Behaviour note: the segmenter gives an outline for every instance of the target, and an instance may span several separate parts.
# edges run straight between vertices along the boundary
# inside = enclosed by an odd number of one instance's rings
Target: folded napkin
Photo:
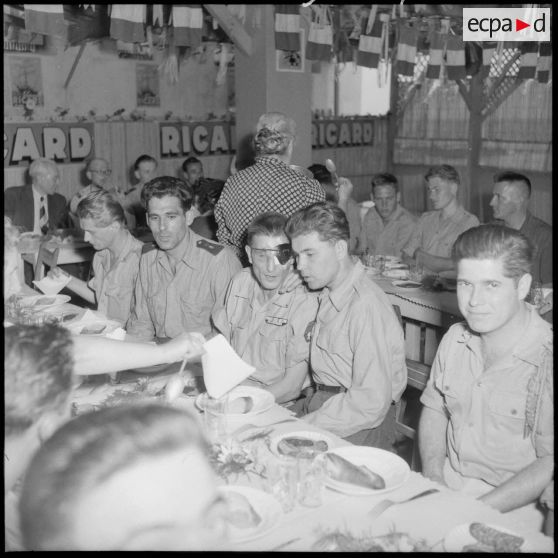
[[[117,321],[109,319],[98,312],[87,309],[81,317],[81,318],[68,324],[66,327],[76,334],[91,334],[102,335],[106,337],[110,334],[114,334],[116,330],[120,328],[121,324]],[[119,333],[117,332],[114,338],[119,339],[120,337]]]
[[[208,394],[213,398],[219,398],[235,387],[248,377],[255,371],[255,367],[251,366],[241,359],[231,346],[223,335],[219,334],[202,345],[206,352],[202,355],[202,362],[204,383]]]
[[[63,275],[56,278],[46,276],[39,281],[32,281],[44,294],[49,295],[55,295],[59,293],[70,281],[71,277],[67,275]]]

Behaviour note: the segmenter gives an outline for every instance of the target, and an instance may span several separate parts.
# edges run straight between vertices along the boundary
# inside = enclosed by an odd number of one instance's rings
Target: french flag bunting
[[[446,55],[446,62],[447,76],[449,80],[466,79],[466,69],[464,44],[462,38],[456,35],[449,34],[447,38]]]
[[[332,26],[329,24],[320,25],[314,22],[313,21],[310,26],[308,39],[306,47],[306,57],[308,60],[325,61],[330,61],[332,52],[333,34]]]
[[[172,17],[174,37],[174,42],[175,46],[187,46],[195,48],[201,45],[202,41],[203,19],[203,11],[201,5],[174,5],[172,8]]]
[[[491,68],[492,60],[496,52],[497,42],[482,42],[482,60],[481,77],[483,78],[488,77]]]
[[[401,24],[399,30],[399,42],[397,52],[397,73],[406,76],[414,76],[415,59],[416,55],[418,36],[418,29]]]
[[[296,4],[275,5],[275,48],[278,50],[297,51],[301,49],[300,38],[300,6]]]
[[[447,34],[436,31],[432,31],[430,38],[429,59],[426,75],[426,78],[433,79],[439,79],[442,65],[443,63],[443,55],[446,43]]]
[[[61,37],[66,37],[67,28],[64,19],[64,9],[62,4],[54,5],[24,4],[25,28],[28,32]]]
[[[130,43],[137,42],[145,42],[145,29],[144,25],[146,16],[146,5],[140,4],[122,4],[124,5],[113,4],[111,13],[110,36],[111,38]]]
[[[552,52],[552,47],[550,42],[540,43],[539,50],[539,56],[537,64],[537,78],[538,82],[543,83],[548,83],[549,81],[551,65],[552,65],[552,60],[551,56]]]
[[[378,67],[382,49],[382,33],[383,23],[379,20],[373,22],[373,25],[370,34],[360,33],[357,55],[357,65],[372,68],[376,68]]]
[[[536,75],[539,47],[538,42],[524,42],[521,46],[520,66],[517,77],[520,79],[533,79]]]

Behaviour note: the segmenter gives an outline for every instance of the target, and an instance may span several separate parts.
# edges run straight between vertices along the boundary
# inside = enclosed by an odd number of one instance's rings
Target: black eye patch
[[[277,248],[277,258],[278,262],[282,265],[286,264],[292,256],[292,252],[291,247],[289,243],[285,243],[283,244],[277,245],[276,250]]]

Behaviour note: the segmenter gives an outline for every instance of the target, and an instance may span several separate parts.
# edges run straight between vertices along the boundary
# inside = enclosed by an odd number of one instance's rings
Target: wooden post
[[[470,109],[468,144],[467,179],[465,181],[466,189],[463,200],[467,209],[479,217],[480,222],[484,222],[481,184],[479,183],[480,177],[479,169],[480,155],[482,147],[482,126],[483,120],[482,111],[484,107],[483,86],[483,81],[480,72],[472,76],[469,89]]]
[[[399,90],[397,73],[394,68],[394,63],[391,64],[390,87],[390,105],[387,117],[388,121],[387,124],[387,172],[393,173],[395,164],[394,160],[395,148],[395,139],[397,131],[398,118],[397,109]]]

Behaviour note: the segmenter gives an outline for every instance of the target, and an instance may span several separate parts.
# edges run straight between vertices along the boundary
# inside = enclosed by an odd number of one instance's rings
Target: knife
[[[381,501],[368,512],[367,517],[370,519],[375,519],[387,510],[387,509],[396,504],[400,504],[404,503],[424,497],[431,494],[439,492],[439,489],[433,488],[419,493],[409,498],[403,500],[397,501],[386,499]]]

